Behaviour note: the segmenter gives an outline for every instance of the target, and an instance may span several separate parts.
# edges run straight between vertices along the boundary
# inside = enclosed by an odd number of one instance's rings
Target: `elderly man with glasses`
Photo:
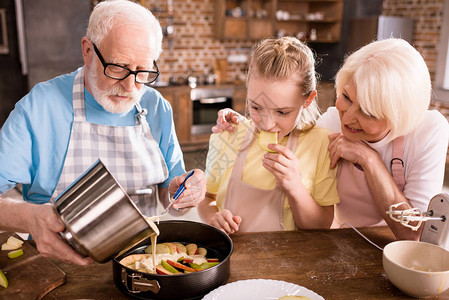
[[[86,36],[81,41],[84,66],[73,72],[36,85],[25,97],[18,102],[0,132],[0,190],[2,194],[20,183],[23,187],[23,201],[17,201],[0,195],[0,229],[31,233],[41,254],[81,265],[90,264],[92,260],[79,255],[63,241],[58,233],[65,229],[50,203],[86,170],[100,158],[143,213],[150,216],[157,214],[157,197],[163,206],[169,205],[169,194],[173,195],[186,176],[182,153],[176,136],[170,104],[154,89],[146,85],[155,81],[160,74],[156,62],[161,51],[162,31],[159,23],[147,9],[130,1],[103,1],[95,7],[90,18]],[[204,173],[200,170],[195,170],[193,176],[186,181],[186,190],[172,207],[179,209],[195,206],[204,199],[205,187]]]

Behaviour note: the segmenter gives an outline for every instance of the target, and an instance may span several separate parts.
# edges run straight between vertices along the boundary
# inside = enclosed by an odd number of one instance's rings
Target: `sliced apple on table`
[[[21,246],[17,246],[8,244],[7,243],[3,243],[1,247],[1,250],[16,250],[20,248],[21,248]]]
[[[12,245],[19,247],[21,247],[22,246],[24,242],[21,240],[13,236],[10,236],[7,241],[6,243]]]
[[[14,237],[15,236],[10,236],[5,243],[2,244],[1,249],[2,250],[15,250],[21,248],[24,242],[23,241],[19,239]]]
[[[7,256],[12,259],[15,258],[16,258],[23,255],[24,253],[22,249],[17,249],[19,250],[15,250],[8,253]]]
[[[3,288],[7,288],[8,286],[8,281],[4,273],[0,270],[0,286],[5,287]]]
[[[262,130],[261,130],[258,137],[258,143],[261,149],[268,152],[277,152],[268,148],[268,145],[271,144],[277,144],[278,142],[278,133],[276,132],[270,132]]]
[[[187,253],[189,255],[195,255],[197,253],[197,249],[198,249],[197,245],[192,243],[193,244],[190,244],[186,245]]]

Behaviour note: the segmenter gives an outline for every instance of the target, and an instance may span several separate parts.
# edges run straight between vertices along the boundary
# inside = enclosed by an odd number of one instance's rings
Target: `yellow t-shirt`
[[[328,150],[329,139],[328,138],[329,130],[316,127],[309,131],[300,133],[295,153],[299,161],[302,182],[313,198],[321,206],[327,206],[339,203],[339,199],[336,187],[336,177],[337,169],[330,169],[330,158]],[[209,149],[206,162],[207,193],[216,194],[217,207],[222,210],[228,183],[235,160],[251,122],[249,121],[236,126],[235,133],[224,132],[217,134],[212,134],[209,143]],[[262,166],[262,158],[265,152],[259,146],[255,138],[250,147],[246,160],[242,177],[242,181],[257,188],[271,190],[276,186],[276,178]],[[285,230],[292,230],[296,229],[292,213],[286,196],[284,203],[283,220]],[[288,136],[281,139],[278,143],[286,147]]]

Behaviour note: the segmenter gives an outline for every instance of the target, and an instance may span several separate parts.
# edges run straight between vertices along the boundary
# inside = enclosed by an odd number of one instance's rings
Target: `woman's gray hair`
[[[385,39],[386,40],[375,41],[359,49],[348,57],[336,76],[336,87],[337,95],[341,93],[346,84],[352,83],[356,86],[357,100],[363,112],[376,118],[386,120],[391,131],[390,140],[409,133],[419,125],[429,105],[431,97],[431,78],[426,64],[422,56],[414,47],[404,40],[395,38]]]
[[[150,29],[150,33],[154,36],[154,42],[155,60],[157,59],[162,51],[162,30],[158,21],[152,13],[146,8],[136,3],[126,0],[107,0],[99,3],[94,8],[89,19],[89,24],[87,30],[86,37],[95,44],[99,45],[105,36],[106,36],[113,26],[119,23],[122,24],[139,24],[140,26],[144,26]]]

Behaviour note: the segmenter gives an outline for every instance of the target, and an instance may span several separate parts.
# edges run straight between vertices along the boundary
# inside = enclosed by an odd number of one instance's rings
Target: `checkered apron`
[[[76,75],[73,87],[73,106],[74,116],[69,145],[61,176],[52,197],[52,201],[100,158],[108,169],[133,200],[142,213],[151,216],[157,213],[157,206],[156,185],[168,179],[168,169],[163,156],[157,143],[152,136],[150,128],[145,116],[147,111],[141,108],[140,104],[135,105],[139,112],[136,117],[136,125],[123,127],[112,126],[90,123],[86,121],[84,94],[84,68]],[[144,189],[147,193],[141,193]]]

